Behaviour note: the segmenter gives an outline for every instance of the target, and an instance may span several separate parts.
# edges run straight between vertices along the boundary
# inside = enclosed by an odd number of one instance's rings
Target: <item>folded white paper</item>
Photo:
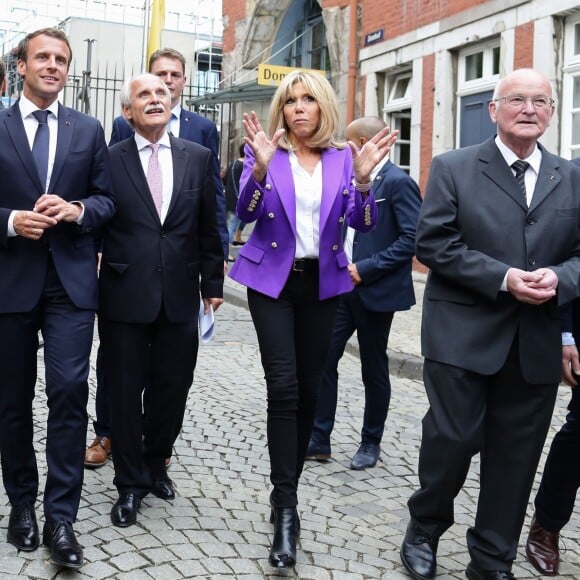
[[[213,336],[215,327],[214,313],[213,308],[211,305],[207,313],[204,312],[204,305],[203,300],[200,301],[199,320],[199,325],[200,339],[202,343],[206,343],[210,341]]]

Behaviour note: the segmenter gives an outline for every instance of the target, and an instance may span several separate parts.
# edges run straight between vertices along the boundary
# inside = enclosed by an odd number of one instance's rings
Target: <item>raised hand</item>
[[[399,130],[391,131],[389,127],[385,127],[369,140],[359,149],[353,141],[347,141],[352,152],[353,166],[356,181],[360,183],[368,183],[370,180],[370,175],[374,167],[389,153],[392,146],[397,141]]]
[[[242,122],[247,135],[244,140],[251,148],[255,157],[255,162],[253,171],[253,175],[256,181],[263,181],[270,163],[277,149],[279,140],[285,132],[284,128],[278,129],[271,139],[265,133],[255,112],[252,110],[250,114],[244,113]]]

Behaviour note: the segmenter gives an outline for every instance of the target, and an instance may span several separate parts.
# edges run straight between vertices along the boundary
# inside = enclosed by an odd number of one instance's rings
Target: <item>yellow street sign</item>
[[[319,74],[326,77],[326,71],[314,69],[310,69],[266,64],[258,64],[258,78],[257,82],[259,85],[274,86],[279,86],[283,78],[292,71],[297,70]]]

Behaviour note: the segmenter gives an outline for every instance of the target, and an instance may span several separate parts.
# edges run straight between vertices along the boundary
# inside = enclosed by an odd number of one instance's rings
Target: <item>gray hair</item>
[[[159,77],[150,73],[145,73],[136,75],[126,80],[121,89],[119,97],[121,106],[124,108],[130,107],[131,101],[131,89],[132,83],[136,80],[143,78],[151,77],[153,79],[159,80]],[[162,83],[165,88],[167,94],[169,99],[171,99],[171,95],[169,90],[166,85]]]

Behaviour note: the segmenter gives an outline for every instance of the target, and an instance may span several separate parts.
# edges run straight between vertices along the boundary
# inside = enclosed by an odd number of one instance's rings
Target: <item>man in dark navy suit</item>
[[[5,64],[1,59],[0,61],[0,110],[4,109],[4,105],[1,98],[4,94],[6,86],[6,68]]]
[[[560,559],[559,546],[559,537],[561,529],[568,523],[574,509],[575,501],[580,484],[580,388],[577,383],[580,376],[580,360],[577,346],[580,340],[580,301],[576,300],[565,309],[562,342],[563,380],[573,388],[565,423],[553,439],[544,469],[540,486],[535,499],[535,513],[532,520],[526,546],[526,554],[528,559],[541,574],[549,576],[558,575]],[[576,159],[572,162],[580,166],[580,159]]]
[[[204,146],[212,151],[212,173],[216,196],[217,221],[224,252],[224,260],[227,260],[229,252],[229,242],[226,224],[226,209],[218,157],[219,151],[218,131],[215,124],[201,115],[184,110],[180,104],[182,92],[186,84],[185,59],[181,53],[172,48],[163,48],[153,53],[149,60],[149,72],[161,78],[169,89],[171,94],[171,118],[168,129],[171,134]],[[85,465],[90,468],[99,468],[105,464],[112,451],[112,442],[110,436],[109,402],[110,398],[102,363],[103,355],[102,349],[98,348],[97,363],[96,418],[94,422],[95,438],[85,452]],[[109,147],[133,135],[133,129],[122,115],[114,120]]]
[[[365,389],[365,407],[360,447],[351,461],[351,469],[365,469],[375,465],[380,456],[380,444],[388,411],[391,387],[390,383],[387,350],[388,339],[394,312],[409,309],[415,302],[411,273],[415,244],[415,231],[421,205],[421,197],[417,184],[406,173],[387,159],[378,165],[371,176],[378,212],[377,226],[369,233],[359,233],[349,228],[346,235],[345,250],[350,251],[351,263],[348,268],[356,289],[341,297],[336,317],[332,344],[322,380],[313,431],[307,453],[309,459],[327,460],[331,457],[330,437],[334,424],[337,402],[338,378],[337,366],[349,339],[356,330],[359,345],[363,381]],[[347,139],[360,147],[386,125],[379,117],[365,117],[354,121],[347,128]]]
[[[44,544],[50,548],[52,563],[76,569],[82,565],[83,554],[72,528],[77,516],[83,480],[83,461],[86,436],[89,362],[97,303],[97,263],[95,233],[114,215],[109,157],[102,128],[97,120],[60,105],[56,98],[66,82],[72,54],[67,38],[61,30],[48,28],[28,34],[18,46],[18,73],[24,80],[22,96],[14,106],[0,112],[0,167],[6,178],[0,184],[0,376],[0,451],[4,483],[11,506],[8,528],[8,541],[20,550],[33,551],[40,545],[34,506],[37,498],[39,479],[33,443],[33,420],[32,405],[37,377],[38,330],[42,332],[44,343],[45,383],[48,408],[46,439],[47,472],[44,494]]]

